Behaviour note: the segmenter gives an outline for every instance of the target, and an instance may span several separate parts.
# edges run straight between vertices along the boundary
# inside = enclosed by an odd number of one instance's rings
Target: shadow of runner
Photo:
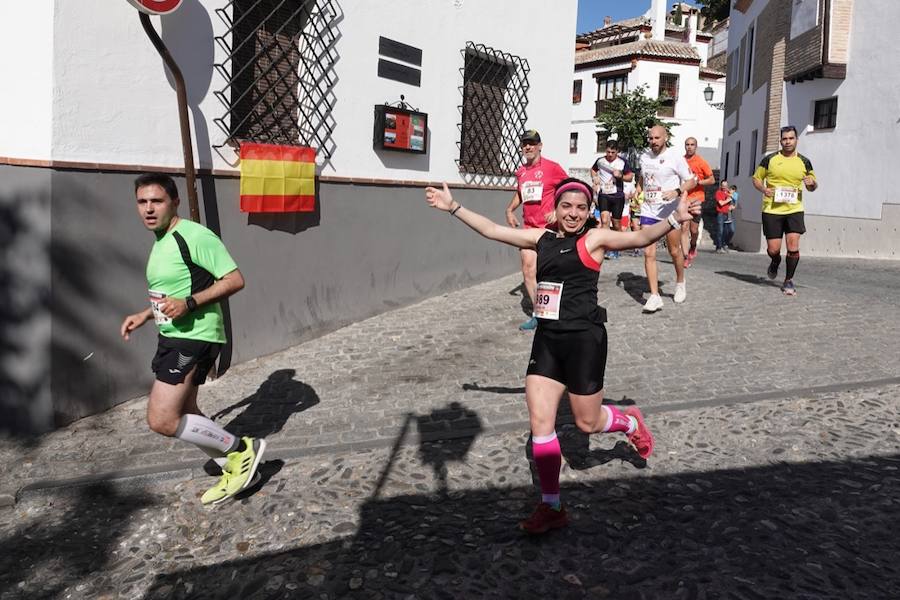
[[[894,530],[900,519],[900,454],[843,461],[772,465],[660,476],[631,476],[562,487],[572,523],[568,528],[530,539],[516,530],[516,522],[534,507],[534,487],[494,487],[455,491],[448,496],[410,495],[367,501],[361,508],[360,526],[353,537],[158,575],[144,598],[224,597],[245,598],[353,598],[386,597],[455,598],[531,598],[546,594],[556,597],[626,598],[890,598],[900,586],[900,540]]]
[[[521,295],[520,306],[523,312],[526,316],[531,317],[533,313],[533,305],[525,287],[524,283],[521,283],[507,293],[512,296]]]
[[[415,416],[419,435],[419,454],[421,462],[432,467],[439,486],[438,493],[444,497],[448,493],[447,476],[447,462],[464,462],[467,455],[476,438],[483,430],[478,413],[464,407],[458,402],[453,402],[443,409],[437,409],[425,416]]]
[[[123,493],[106,484],[96,484],[75,491],[77,498],[63,516],[56,516],[50,524],[39,520],[21,530],[15,536],[2,540],[2,546],[5,550],[0,556],[0,598],[27,598],[31,600],[48,600],[59,597],[63,589],[76,587],[78,583],[103,572],[117,547],[118,539],[131,515],[154,504],[152,496],[143,491]]]
[[[304,411],[318,404],[320,400],[314,389],[305,383],[293,379],[296,369],[280,369],[271,373],[255,393],[211,416],[213,420],[219,419],[243,407],[247,408],[222,427],[238,435],[247,435],[253,437],[265,437],[280,432],[291,415]]]
[[[779,280],[769,280],[768,278],[760,276],[730,271],[715,271],[715,274],[728,277],[747,283],[764,286],[779,288],[781,287]]]

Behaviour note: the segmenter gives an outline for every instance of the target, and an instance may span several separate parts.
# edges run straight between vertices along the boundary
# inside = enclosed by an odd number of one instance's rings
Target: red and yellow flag
[[[240,149],[240,210],[244,212],[313,212],[315,208],[315,148],[253,143],[242,143]]]

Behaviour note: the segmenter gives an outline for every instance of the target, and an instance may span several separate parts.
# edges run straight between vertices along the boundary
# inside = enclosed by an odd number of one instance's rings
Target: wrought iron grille
[[[520,164],[519,137],[525,128],[529,86],[528,77],[530,68],[526,59],[479,44],[468,41],[463,51],[464,65],[461,71],[463,76],[461,113],[459,170],[464,173],[508,177],[513,175]]]
[[[334,87],[336,82],[334,64],[338,58],[335,48],[339,33],[340,8],[334,0],[232,0],[215,12],[226,25],[225,32],[214,39],[226,53],[224,61],[215,65],[227,85],[214,93],[225,107],[225,114],[213,120],[227,135],[226,144],[237,146],[244,141],[312,146],[329,158],[334,148],[333,135],[335,120],[332,113],[335,103]]]

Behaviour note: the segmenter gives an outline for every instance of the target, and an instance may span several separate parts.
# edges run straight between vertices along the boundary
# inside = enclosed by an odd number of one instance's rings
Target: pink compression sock
[[[635,419],[626,415],[618,408],[614,406],[602,405],[601,407],[606,415],[606,422],[602,433],[613,432],[623,432],[627,434],[633,433],[637,427]]]
[[[561,450],[555,430],[552,434],[545,436],[532,436],[532,447],[534,460],[538,473],[542,496],[542,502],[549,504],[555,508],[559,506],[560,500],[560,492],[559,479],[561,464]]]

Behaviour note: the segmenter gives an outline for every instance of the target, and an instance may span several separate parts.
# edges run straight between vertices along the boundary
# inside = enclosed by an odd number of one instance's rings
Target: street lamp
[[[717,103],[712,102],[714,91],[712,87],[708,84],[703,92],[705,100],[707,104],[716,109],[720,110],[724,110],[725,102]]]

